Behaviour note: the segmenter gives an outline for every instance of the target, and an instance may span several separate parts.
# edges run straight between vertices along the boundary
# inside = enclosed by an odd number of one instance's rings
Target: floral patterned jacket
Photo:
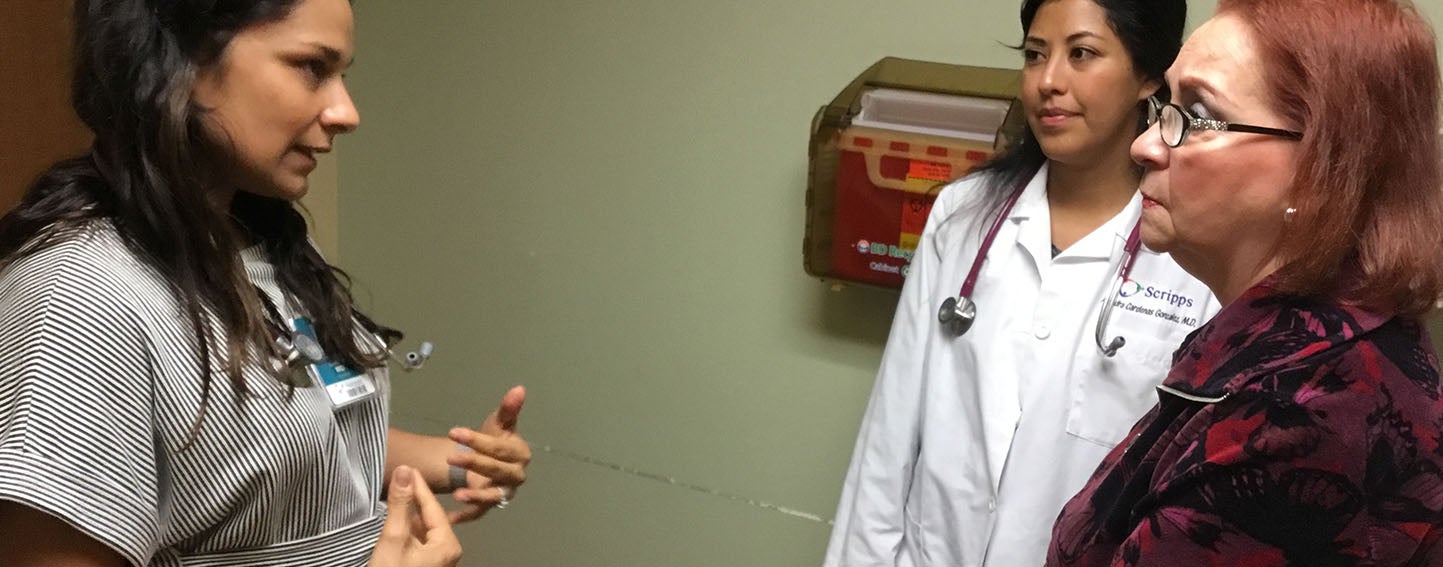
[[[1128,440],[1111,452],[1082,491],[1065,506],[1054,527],[1047,565],[1103,566],[1443,565],[1443,449],[1439,449],[1443,415],[1437,359],[1426,333],[1417,320],[1309,299],[1277,295],[1265,282],[1249,290],[1186,339],[1174,356],[1174,366],[1159,389],[1159,403],[1134,426]]]

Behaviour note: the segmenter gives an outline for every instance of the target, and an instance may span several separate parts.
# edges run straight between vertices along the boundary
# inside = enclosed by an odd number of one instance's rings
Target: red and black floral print
[[[1081,492],[1066,505],[1055,525],[1047,564],[1091,566],[1270,565],[1443,565],[1443,459],[1443,414],[1437,361],[1426,332],[1418,321],[1317,300],[1275,295],[1266,282],[1251,289],[1190,336],[1174,356],[1174,366],[1159,389],[1159,403],[1133,428],[1129,440],[1111,452]]]

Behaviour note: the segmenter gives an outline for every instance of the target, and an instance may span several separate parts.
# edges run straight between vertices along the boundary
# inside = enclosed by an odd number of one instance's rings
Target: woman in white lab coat
[[[845,483],[826,560],[827,567],[1042,565],[1054,519],[1107,453],[1155,401],[1154,387],[1170,368],[1172,351],[1218,308],[1211,292],[1172,261],[1137,244],[1139,170],[1129,157],[1129,146],[1145,123],[1146,99],[1164,87],[1163,74],[1179,51],[1186,13],[1185,0],[1026,0],[1021,16],[1024,31],[1021,99],[1029,125],[1023,138],[985,169],[944,189],[937,199],[912,262]],[[960,335],[966,304],[975,303],[975,320]]]

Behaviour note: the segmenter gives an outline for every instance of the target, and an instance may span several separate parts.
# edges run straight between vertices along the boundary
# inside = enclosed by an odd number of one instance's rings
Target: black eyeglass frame
[[[1233,123],[1217,120],[1196,117],[1180,106],[1173,103],[1163,103],[1154,96],[1148,98],[1148,110],[1147,123],[1150,127],[1160,122],[1165,111],[1169,109],[1176,111],[1183,119],[1181,132],[1176,143],[1171,142],[1160,125],[1158,129],[1160,137],[1169,147],[1176,148],[1186,142],[1189,132],[1195,129],[1225,132],[1237,132],[1252,133],[1300,140],[1303,136],[1302,132],[1259,126]]]

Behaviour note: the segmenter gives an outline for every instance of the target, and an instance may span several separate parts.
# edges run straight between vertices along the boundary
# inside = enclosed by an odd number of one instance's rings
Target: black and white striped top
[[[290,390],[254,365],[245,369],[249,394],[234,395],[224,369],[216,365],[209,407],[194,444],[184,449],[199,410],[202,390],[195,341],[184,314],[158,274],[129,252],[111,223],[97,220],[63,235],[59,243],[0,271],[0,497],[55,515],[139,566],[248,565],[364,565],[372,550],[385,512],[381,494],[389,391],[386,370],[372,371],[380,395],[334,411],[324,391],[315,386]],[[272,266],[250,249],[244,255],[248,275],[289,318],[295,311],[279,292]]]

